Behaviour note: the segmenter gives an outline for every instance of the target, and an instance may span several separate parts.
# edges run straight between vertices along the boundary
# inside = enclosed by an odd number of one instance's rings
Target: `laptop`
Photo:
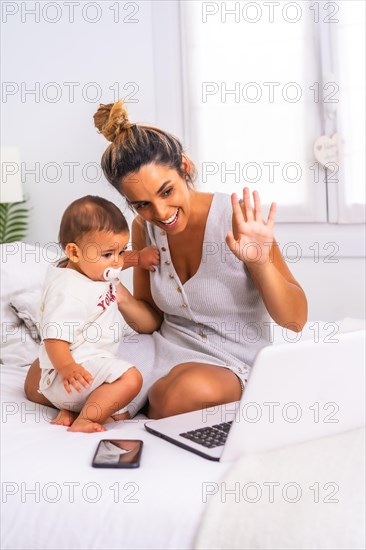
[[[245,454],[267,451],[359,428],[365,424],[365,330],[324,337],[323,341],[307,340],[265,347],[257,355],[244,392],[240,401],[146,422],[145,427],[147,431],[199,456],[216,461],[230,462]]]

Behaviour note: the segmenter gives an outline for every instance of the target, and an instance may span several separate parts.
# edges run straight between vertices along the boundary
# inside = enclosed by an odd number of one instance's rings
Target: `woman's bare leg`
[[[26,376],[24,387],[25,392],[26,396],[29,400],[33,402],[42,404],[50,407],[57,408],[42,394],[38,393],[39,383],[41,376],[41,370],[39,365],[39,361],[37,358],[30,367]]]
[[[155,382],[149,393],[149,402],[148,417],[156,419],[201,409],[240,400],[242,389],[239,379],[233,372],[226,368],[205,364],[190,362],[175,366],[168,374]]]

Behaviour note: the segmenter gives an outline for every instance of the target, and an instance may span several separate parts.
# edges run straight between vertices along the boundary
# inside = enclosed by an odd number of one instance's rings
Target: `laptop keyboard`
[[[207,448],[212,448],[224,445],[226,441],[228,434],[232,424],[232,421],[228,422],[225,422],[208,427],[201,428],[183,433],[179,434],[182,437],[190,440]]]

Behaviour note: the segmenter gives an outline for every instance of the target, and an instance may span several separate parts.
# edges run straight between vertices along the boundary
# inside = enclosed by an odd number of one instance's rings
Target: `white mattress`
[[[105,433],[93,434],[69,433],[65,427],[51,425],[48,420],[56,414],[55,410],[32,403],[25,398],[23,384],[27,368],[2,366],[0,371],[2,406],[1,441],[2,505],[1,549],[5,550],[64,549],[185,549],[192,548],[206,504],[202,502],[202,482],[216,482],[224,476],[231,465],[211,462],[179,448],[148,433],[144,428],[145,417],[140,416],[130,421],[114,423]],[[91,461],[99,440],[107,437],[134,439],[143,439],[144,446],[140,468],[135,470],[101,469],[92,468]]]

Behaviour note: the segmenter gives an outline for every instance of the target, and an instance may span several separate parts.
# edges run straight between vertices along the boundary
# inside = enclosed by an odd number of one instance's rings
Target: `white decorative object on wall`
[[[339,162],[340,152],[340,142],[339,137],[337,133],[333,134],[335,135],[330,136],[326,135],[322,135],[318,137],[314,143],[314,155],[316,159],[322,166],[331,170],[331,171],[335,171],[338,166]]]

